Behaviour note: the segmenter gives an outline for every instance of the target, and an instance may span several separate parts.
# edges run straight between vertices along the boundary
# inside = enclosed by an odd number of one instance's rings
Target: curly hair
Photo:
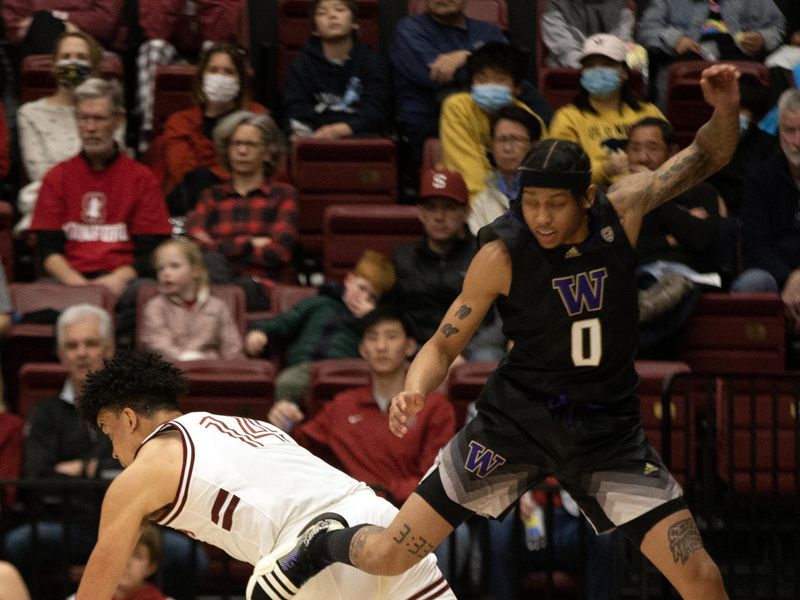
[[[142,416],[150,416],[159,410],[178,410],[178,400],[188,392],[188,381],[181,370],[155,353],[136,351],[120,351],[114,358],[104,360],[104,368],[89,374],[81,396],[78,403],[82,418],[92,427],[97,428],[97,415],[104,408],[118,413],[128,406]]]

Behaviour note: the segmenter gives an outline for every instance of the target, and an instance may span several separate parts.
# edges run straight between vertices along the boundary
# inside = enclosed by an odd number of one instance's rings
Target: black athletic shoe
[[[288,543],[278,548],[258,562],[248,583],[246,595],[247,600],[288,600],[294,597],[306,582],[324,568],[312,557],[310,546],[313,540],[321,533],[344,529],[349,526],[343,517],[335,513],[325,513],[316,517],[304,527],[294,543]]]

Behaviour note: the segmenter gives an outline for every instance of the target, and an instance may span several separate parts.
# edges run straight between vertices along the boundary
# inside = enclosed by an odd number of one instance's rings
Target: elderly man
[[[781,293],[787,314],[796,336],[800,331],[800,215],[797,202],[800,177],[800,91],[791,88],[781,95],[778,102],[779,142],[780,148],[752,167],[745,180],[740,214],[742,254],[745,271],[732,283],[731,290],[737,292],[772,291]]]
[[[113,134],[124,118],[124,104],[119,83],[90,78],[75,89],[77,123],[82,145],[81,154],[56,165],[44,176],[30,230],[37,232],[37,249],[47,274],[65,285],[82,286],[91,283],[102,285],[118,296],[124,295],[118,307],[118,331],[132,329],[135,290],[130,284],[139,276],[150,271],[150,253],[171,231],[166,206],[156,177],[149,169],[126,156],[115,143]]]

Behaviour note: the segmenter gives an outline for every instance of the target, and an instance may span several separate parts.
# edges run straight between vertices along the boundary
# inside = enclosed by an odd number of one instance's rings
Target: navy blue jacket
[[[369,133],[378,134],[387,132],[389,84],[387,65],[379,53],[356,40],[348,59],[342,64],[331,62],[324,56],[320,39],[313,36],[290,65],[285,80],[283,92],[283,107],[286,118],[301,121],[315,130],[325,125],[342,122],[347,123],[356,135]]]
[[[744,183],[743,199],[740,212],[742,257],[745,268],[760,268],[770,272],[782,288],[791,271],[800,267],[800,192],[791,175],[788,162],[783,152],[778,151],[758,163],[749,171]]]
[[[438,130],[439,106],[443,97],[455,90],[462,90],[468,88],[468,75],[465,68],[458,69],[451,84],[442,85],[430,79],[429,66],[439,55],[458,50],[472,51],[489,42],[507,43],[505,36],[497,25],[482,21],[466,18],[465,28],[442,25],[426,13],[408,16],[399,21],[389,55],[394,68],[394,80],[398,109],[398,121],[408,129],[433,128],[433,135]]]

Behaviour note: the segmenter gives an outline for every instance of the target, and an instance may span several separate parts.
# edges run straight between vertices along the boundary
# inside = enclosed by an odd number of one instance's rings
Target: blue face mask
[[[590,95],[601,96],[607,96],[619,90],[621,86],[621,77],[618,69],[613,67],[593,67],[582,70],[580,84]]]
[[[510,105],[513,101],[512,91],[506,86],[494,84],[478,84],[472,86],[471,93],[472,98],[480,108],[486,112],[491,113],[495,112],[504,107]]]

